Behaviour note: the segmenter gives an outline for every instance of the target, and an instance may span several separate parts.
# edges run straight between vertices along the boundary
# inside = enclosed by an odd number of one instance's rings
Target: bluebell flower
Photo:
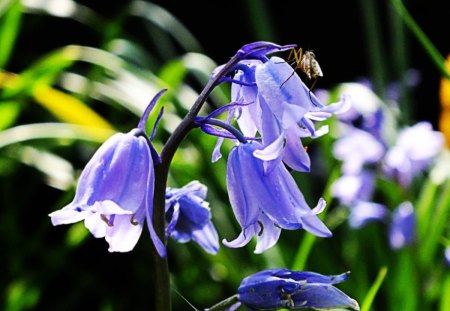
[[[321,198],[315,208],[311,210],[304,198],[295,181],[281,161],[269,172],[264,171],[263,161],[254,156],[254,152],[263,146],[257,142],[236,145],[230,152],[227,165],[227,187],[231,205],[242,230],[238,238],[231,242],[223,241],[226,246],[233,247],[241,247],[247,244],[253,236],[257,237],[255,253],[261,253],[274,245],[277,241],[282,229],[293,230],[304,229],[319,237],[328,237],[332,235],[329,230],[317,216],[325,207],[326,202]]]
[[[268,170],[277,165],[277,161],[282,161],[294,170],[306,172],[310,171],[310,159],[302,144],[301,138],[308,137],[316,138],[324,134],[329,130],[326,126],[315,128],[315,122],[324,121],[335,113],[339,113],[348,108],[347,103],[343,101],[326,106],[322,104],[295,72],[292,76],[293,69],[287,62],[276,56],[260,60],[243,60],[235,66],[236,73],[233,77],[231,98],[234,105],[230,105],[230,114],[226,121],[229,122],[235,118],[243,134],[247,137],[253,137],[258,134],[264,147],[254,155],[265,161],[265,169]],[[221,141],[220,139],[213,155],[213,162],[220,158],[220,147]]]
[[[133,249],[141,234],[145,220],[155,247],[161,256],[165,256],[166,252],[164,245],[157,235],[152,224],[154,180],[154,153],[150,141],[145,132],[145,121],[150,111],[163,91],[160,91],[152,101],[140,121],[139,126],[128,133],[118,133],[109,138],[95,153],[82,172],[79,179],[73,201],[62,209],[49,214],[53,225],[74,223],[83,220],[87,229],[97,238],[105,238],[109,245],[109,252],[127,252]]]
[[[361,228],[371,222],[380,221],[385,221],[389,214],[389,210],[382,204],[366,201],[359,201],[353,204],[349,209],[350,210],[349,221],[349,226],[355,229]]]
[[[416,219],[413,205],[409,202],[403,202],[393,211],[392,216],[389,232],[389,239],[390,245],[392,249],[399,249],[411,244],[415,241],[416,233]]]
[[[354,310],[359,310],[359,305],[356,301],[334,286],[336,284],[345,281],[348,277],[348,273],[337,275],[326,276],[318,273],[306,271],[293,271],[286,269],[271,269],[258,272],[243,279],[238,289],[238,300],[247,307],[253,310],[272,310],[282,308],[286,308],[290,310],[295,310],[305,308],[323,309],[342,308],[350,308]]]
[[[340,202],[340,203],[348,206],[352,206],[356,202],[363,201],[367,201],[371,199],[374,191],[375,182],[374,181],[374,173],[368,170],[363,170],[356,174],[345,174],[339,177],[332,185],[331,190],[333,197],[337,198]]]
[[[385,133],[392,122],[385,110],[383,101],[376,95],[370,87],[362,83],[352,82],[354,83],[343,83],[338,88],[338,92],[345,95],[350,104],[350,108],[337,116],[337,117],[341,122],[341,127],[340,131],[345,133],[349,130],[358,129],[365,131],[369,133],[382,143],[384,142]]]
[[[409,186],[413,178],[423,171],[428,168],[436,156],[442,151],[444,144],[444,137],[442,132],[432,130],[432,125],[428,122],[419,122],[413,126],[402,129],[398,135],[395,145],[388,150],[383,163],[384,173],[388,176],[396,179],[404,187]]]
[[[218,235],[216,230],[211,221],[211,212],[209,207],[209,203],[205,201],[207,190],[206,186],[197,181],[193,181],[179,189],[175,188],[167,188],[166,193],[166,218],[168,222],[166,229],[166,237],[171,237],[181,243],[185,243],[192,240],[210,254],[216,254],[219,248]]]
[[[372,164],[377,163],[381,160],[385,153],[385,147],[379,140],[368,132],[356,128],[337,139],[333,145],[332,152],[335,157],[343,162],[342,170],[344,174],[358,174],[363,169],[366,164]]]

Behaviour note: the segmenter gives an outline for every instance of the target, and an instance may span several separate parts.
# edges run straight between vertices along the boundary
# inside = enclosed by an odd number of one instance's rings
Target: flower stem
[[[154,197],[153,224],[156,231],[161,240],[165,242],[165,221],[164,217],[165,211],[165,194],[170,164],[176,151],[180,144],[187,135],[195,126],[195,119],[203,105],[212,91],[220,82],[221,78],[227,74],[230,70],[241,58],[235,54],[221,69],[215,76],[210,79],[189,111],[182,121],[171,135],[161,151],[161,163],[155,166],[155,182]],[[161,258],[153,246],[152,256],[155,281],[153,288],[154,306],[150,310],[159,311],[167,311],[171,310],[170,288],[169,271],[167,258]]]

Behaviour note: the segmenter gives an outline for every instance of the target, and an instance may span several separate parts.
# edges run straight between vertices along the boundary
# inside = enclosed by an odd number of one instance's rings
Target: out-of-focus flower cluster
[[[429,122],[419,122],[410,126],[402,126],[397,123],[394,115],[389,106],[381,101],[371,90],[368,86],[358,83],[347,83],[340,86],[340,91],[345,93],[352,105],[348,111],[339,115],[337,125],[336,138],[332,150],[334,156],[342,162],[342,174],[335,182],[332,187],[332,192],[342,205],[349,208],[349,225],[354,228],[360,228],[372,221],[383,221],[389,226],[389,241],[392,248],[397,249],[412,243],[415,238],[415,217],[414,208],[407,195],[411,188],[415,179],[428,171],[435,159],[443,149],[444,143],[444,138],[441,132],[434,130]],[[404,200],[395,207],[380,203],[375,199],[376,185],[379,180],[390,182],[390,188],[397,189]]]

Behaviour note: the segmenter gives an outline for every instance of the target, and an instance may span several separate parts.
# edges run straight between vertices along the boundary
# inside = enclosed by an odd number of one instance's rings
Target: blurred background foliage
[[[393,6],[399,1],[256,1],[185,2],[175,1],[0,0],[0,267],[0,309],[5,310],[144,310],[151,300],[152,270],[150,263],[150,241],[143,235],[134,251],[124,254],[108,253],[105,240],[92,238],[82,224],[52,227],[48,214],[71,202],[80,172],[99,145],[116,131],[126,132],[135,127],[147,103],[161,88],[169,88],[158,104],[166,109],[154,142],[158,151],[195,100],[215,66],[224,63],[244,44],[259,40],[273,41],[280,44],[294,43],[314,51],[325,74],[315,87],[333,91],[340,83],[370,79],[379,98],[388,99],[389,84],[396,83],[400,86],[400,124],[406,125],[421,120],[429,121],[437,128],[441,111],[439,93],[442,61],[409,29]],[[316,271],[323,274],[336,274],[351,270],[351,276],[340,288],[371,310],[450,310],[450,276],[444,261],[443,249],[448,243],[449,189],[424,177],[420,181],[416,200],[423,205],[423,221],[439,224],[425,251],[418,242],[413,248],[395,252],[388,249],[385,228],[375,225],[356,231],[349,229],[329,193],[330,184],[337,176],[338,162],[331,157],[332,135],[310,143],[310,154],[316,155],[311,174],[294,175],[310,204],[323,194],[329,203],[326,221],[333,230],[334,238],[318,239],[303,231],[284,231],[277,246],[261,255],[253,255],[254,244],[242,249],[221,248],[216,257],[207,254],[193,243],[181,244],[169,241],[169,260],[173,287],[199,309],[206,308],[235,293],[242,278],[261,269],[283,267]],[[193,131],[179,149],[172,164],[169,180],[170,186],[182,186],[194,179],[208,185],[208,199],[220,238],[232,239],[240,232],[229,205],[225,185],[226,155],[232,144],[225,144],[223,159],[212,165],[211,157],[216,138]],[[440,54],[450,53],[449,29],[442,0],[404,1],[411,14]],[[214,91],[201,115],[229,102],[229,85],[222,85]],[[174,311],[192,309],[177,293],[173,292]],[[412,87],[405,77],[413,73],[416,81]],[[158,106],[147,124],[153,126]],[[413,260],[421,252],[422,261]]]

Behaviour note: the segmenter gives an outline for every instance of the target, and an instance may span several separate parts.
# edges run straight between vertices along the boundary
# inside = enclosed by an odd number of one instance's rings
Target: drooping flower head
[[[292,230],[304,229],[319,237],[329,237],[333,235],[317,216],[325,207],[326,202],[321,198],[315,209],[310,209],[295,181],[281,161],[269,172],[264,171],[263,161],[254,156],[255,151],[263,146],[257,142],[244,144],[240,144],[232,149],[228,157],[227,172],[227,187],[232,208],[242,230],[238,238],[232,242],[224,241],[224,244],[230,247],[241,247],[247,244],[253,236],[257,236],[257,242],[255,253],[261,253],[274,245],[277,241],[282,229]]]
[[[166,218],[168,222],[166,229],[166,237],[170,236],[182,244],[192,240],[210,254],[216,254],[219,248],[218,235],[216,230],[211,221],[211,212],[209,207],[209,203],[205,201],[207,190],[206,186],[197,181],[193,181],[179,189],[175,188],[167,188],[166,193]]]
[[[151,110],[165,89],[155,96],[144,113],[138,127],[125,134],[117,133],[107,140],[96,152],[81,173],[73,201],[62,209],[49,214],[53,225],[68,224],[83,220],[87,229],[97,238],[105,238],[109,245],[109,252],[127,252],[133,249],[141,234],[145,220],[155,247],[161,256],[165,256],[166,252],[165,247],[157,235],[152,225],[154,179],[154,158],[156,154],[145,131],[145,122]]]
[[[226,80],[232,82],[232,91],[231,95],[232,103],[228,108],[229,112],[228,122],[235,118],[243,134],[247,137],[259,137],[264,148],[255,155],[266,161],[265,166],[268,171],[277,163],[273,159],[281,160],[294,170],[306,172],[310,171],[310,159],[301,142],[301,138],[308,137],[316,138],[326,133],[328,129],[324,126],[316,130],[314,122],[326,120],[333,114],[345,111],[348,107],[345,101],[330,105],[325,107],[308,88],[289,64],[281,58],[276,56],[270,58],[266,55],[260,59],[246,59],[239,62],[234,68],[234,74],[232,79]],[[221,156],[219,149],[221,141],[220,139],[213,155],[213,161],[217,161]]]
[[[270,269],[258,272],[243,279],[238,289],[238,300],[244,305],[254,310],[272,310],[282,308],[286,308],[290,310],[295,310],[303,308],[325,309],[340,308],[349,308],[355,310],[359,310],[359,304],[333,285],[345,281],[348,277],[348,273],[337,275],[326,276],[318,273],[306,271],[293,271],[286,269]]]

